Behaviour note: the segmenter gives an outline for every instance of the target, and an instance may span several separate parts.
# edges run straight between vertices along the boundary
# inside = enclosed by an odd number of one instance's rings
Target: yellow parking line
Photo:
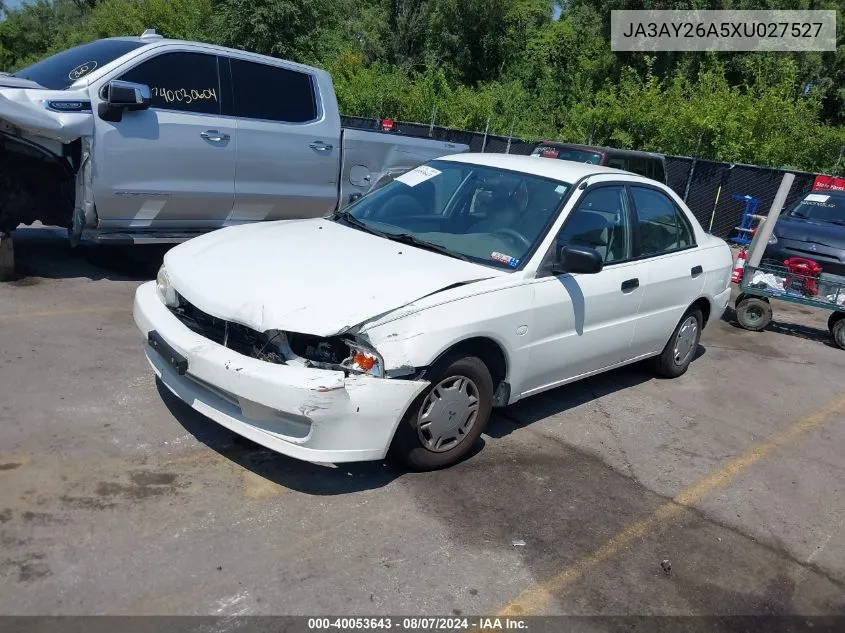
[[[50,310],[20,313],[0,314],[0,322],[9,320],[22,319],[31,319],[43,317],[68,316],[83,314],[120,312],[129,310],[129,306],[102,306],[96,307]]]
[[[823,408],[805,416],[768,440],[753,446],[748,450],[730,461],[717,471],[686,488],[670,501],[661,506],[647,517],[626,527],[596,550],[578,560],[550,579],[527,589],[500,611],[499,616],[526,615],[538,612],[554,595],[563,593],[588,572],[630,545],[635,541],[658,531],[680,515],[684,510],[699,501],[708,493],[725,486],[753,465],[767,457],[780,447],[791,443],[814,428],[820,426],[831,414],[845,412],[845,393]]]

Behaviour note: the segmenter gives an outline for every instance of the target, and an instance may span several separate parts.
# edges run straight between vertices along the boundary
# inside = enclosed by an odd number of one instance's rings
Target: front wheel
[[[679,377],[686,372],[697,350],[703,325],[703,314],[699,308],[693,307],[688,310],[677,326],[660,356],[656,357],[654,361],[654,369],[659,375],[669,378]]]
[[[397,430],[390,452],[413,470],[432,470],[452,465],[461,459],[481,435],[489,419],[492,408],[493,392],[493,381],[487,366],[478,357],[464,357],[445,362],[442,370],[435,369],[432,373],[431,386],[420,395],[406,413]]]

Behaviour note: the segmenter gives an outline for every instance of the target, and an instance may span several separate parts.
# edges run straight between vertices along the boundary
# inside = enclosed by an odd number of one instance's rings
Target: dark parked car
[[[787,212],[779,218],[765,253],[764,257],[780,261],[793,257],[803,257],[817,262],[825,273],[845,276],[845,192],[827,191],[814,191],[806,195]]]
[[[606,166],[638,174],[665,184],[667,183],[664,156],[660,154],[629,150],[562,143],[551,141],[545,141],[538,144],[532,152],[532,156],[537,156]]]

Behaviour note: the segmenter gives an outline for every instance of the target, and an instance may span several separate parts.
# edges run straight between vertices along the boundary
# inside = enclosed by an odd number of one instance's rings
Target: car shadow
[[[832,348],[839,349],[835,343],[829,330],[821,327],[814,327],[792,322],[781,321],[773,319],[763,331],[769,331],[814,342],[822,343]],[[734,328],[747,332],[752,336],[755,332],[744,329],[738,322],[734,308],[728,306],[722,316],[722,320]]]
[[[645,363],[637,363],[584,379],[524,399],[504,409],[495,410],[486,430],[486,434],[495,438],[502,438],[535,422],[564,413],[586,403],[658,378]],[[699,345],[693,362],[704,353],[704,348]]]
[[[65,229],[55,227],[19,227],[13,233],[16,269],[15,278],[5,284],[26,286],[31,284],[38,278],[54,279],[85,278],[92,280],[102,280],[141,281],[154,279],[166,252],[172,245],[113,246],[109,245],[83,244],[76,247],[71,246]]]
[[[271,451],[224,428],[196,411],[174,395],[157,378],[156,385],[162,401],[179,424],[200,442],[245,469],[278,485],[307,494],[322,496],[341,495],[383,487],[407,473],[405,468],[391,460],[332,465],[315,464],[294,459]],[[495,410],[484,433],[490,438],[500,439],[535,422],[566,412],[588,402],[657,378],[644,363],[637,363],[548,391],[521,401],[505,409]],[[482,436],[462,460],[467,462],[484,449],[486,442]],[[699,345],[695,359],[703,355],[706,349]]]
[[[321,465],[298,460],[276,453],[232,432],[199,413],[171,393],[158,378],[156,382],[157,389],[165,405],[181,426],[201,443],[247,470],[267,480],[289,489],[308,494],[321,496],[342,495],[383,487],[406,472],[390,461],[365,462],[333,465]]]

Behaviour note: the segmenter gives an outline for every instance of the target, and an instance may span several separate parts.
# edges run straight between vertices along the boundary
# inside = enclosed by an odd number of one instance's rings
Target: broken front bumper
[[[155,372],[169,390],[196,410],[228,429],[274,451],[305,461],[332,463],[383,459],[386,454],[398,424],[410,404],[427,386],[428,382],[378,378],[363,375],[346,377],[343,372],[279,365],[245,356],[196,334],[170,313],[157,295],[155,281],[139,286],[135,296],[134,315],[136,324],[147,338],[152,330],[173,351],[187,361],[187,370],[183,375],[147,342],[145,346],[146,355]]]

